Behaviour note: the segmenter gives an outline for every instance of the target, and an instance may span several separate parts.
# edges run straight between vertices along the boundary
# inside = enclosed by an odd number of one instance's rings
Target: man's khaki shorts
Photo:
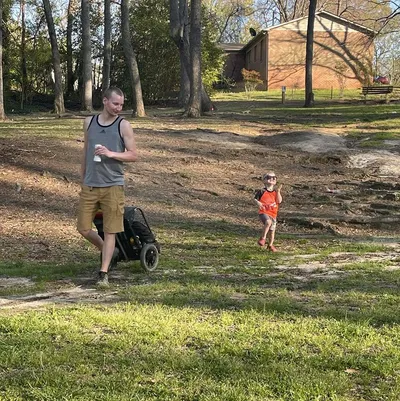
[[[123,186],[114,186],[101,188],[99,187],[89,187],[83,185],[81,189],[78,212],[78,216],[77,227],[78,231],[84,231],[92,229],[92,223],[95,215],[98,210],[101,209],[103,213],[103,230],[107,233],[116,233],[124,231],[123,220],[125,199]]]

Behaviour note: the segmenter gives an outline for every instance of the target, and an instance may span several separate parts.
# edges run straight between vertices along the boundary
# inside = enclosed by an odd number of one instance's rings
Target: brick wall
[[[262,36],[247,49],[246,54],[246,70],[254,70],[260,72],[260,77],[264,82],[263,89],[267,89],[266,84],[266,79],[268,58],[268,36]]]
[[[372,80],[372,67],[373,47],[371,39],[366,35],[360,32],[352,30],[334,31],[336,32],[318,31],[314,33],[313,89],[323,89],[338,88],[342,85],[346,88],[359,88],[365,81]],[[268,70],[267,84],[269,89],[275,89],[284,86],[288,88],[304,88],[305,80],[306,32],[286,29],[273,29],[269,31]]]
[[[231,52],[226,55],[224,70],[224,76],[231,79],[235,81],[241,81],[242,79],[241,69],[245,67],[245,55],[240,52]]]

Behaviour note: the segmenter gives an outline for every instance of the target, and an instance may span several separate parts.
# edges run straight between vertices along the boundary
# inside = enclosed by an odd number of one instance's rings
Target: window
[[[260,49],[260,61],[264,60],[263,59],[263,55],[264,43],[264,38],[261,42]]]
[[[254,50],[254,61],[258,60],[257,59],[257,45],[255,45]]]

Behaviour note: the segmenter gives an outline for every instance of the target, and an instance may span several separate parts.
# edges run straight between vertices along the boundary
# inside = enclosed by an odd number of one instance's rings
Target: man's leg
[[[98,233],[93,230],[78,230],[81,235],[87,240],[94,245],[101,251],[102,251],[103,247],[103,240],[98,234]]]
[[[116,234],[124,231],[123,217],[124,213],[124,190],[122,186],[105,187],[101,189],[102,196],[101,197],[101,208],[103,212],[103,218],[104,240],[102,251],[102,261],[99,273],[99,282],[104,283],[103,277],[108,282],[108,273],[113,264],[117,262],[118,254],[118,249],[115,248]]]
[[[109,267],[112,259],[115,247],[115,240],[116,234],[114,233],[106,233],[105,231],[104,236],[104,240],[102,248],[102,262],[100,270],[102,272],[108,272]]]
[[[100,206],[98,200],[98,189],[85,186],[82,186],[79,202],[78,213],[77,229],[80,234],[91,243],[97,247],[101,251],[103,245],[103,241],[101,237],[92,228],[93,217],[98,210]]]

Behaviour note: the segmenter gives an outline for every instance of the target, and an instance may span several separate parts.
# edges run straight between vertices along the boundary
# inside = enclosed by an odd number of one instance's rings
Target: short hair
[[[123,92],[120,88],[116,87],[110,87],[106,89],[103,94],[103,99],[105,96],[108,100],[112,95],[114,93],[119,96],[122,96],[123,98],[124,94]]]
[[[267,177],[268,176],[273,175],[271,174],[275,175],[276,174],[272,171],[268,171],[270,172],[263,174],[262,178],[264,181]]]

